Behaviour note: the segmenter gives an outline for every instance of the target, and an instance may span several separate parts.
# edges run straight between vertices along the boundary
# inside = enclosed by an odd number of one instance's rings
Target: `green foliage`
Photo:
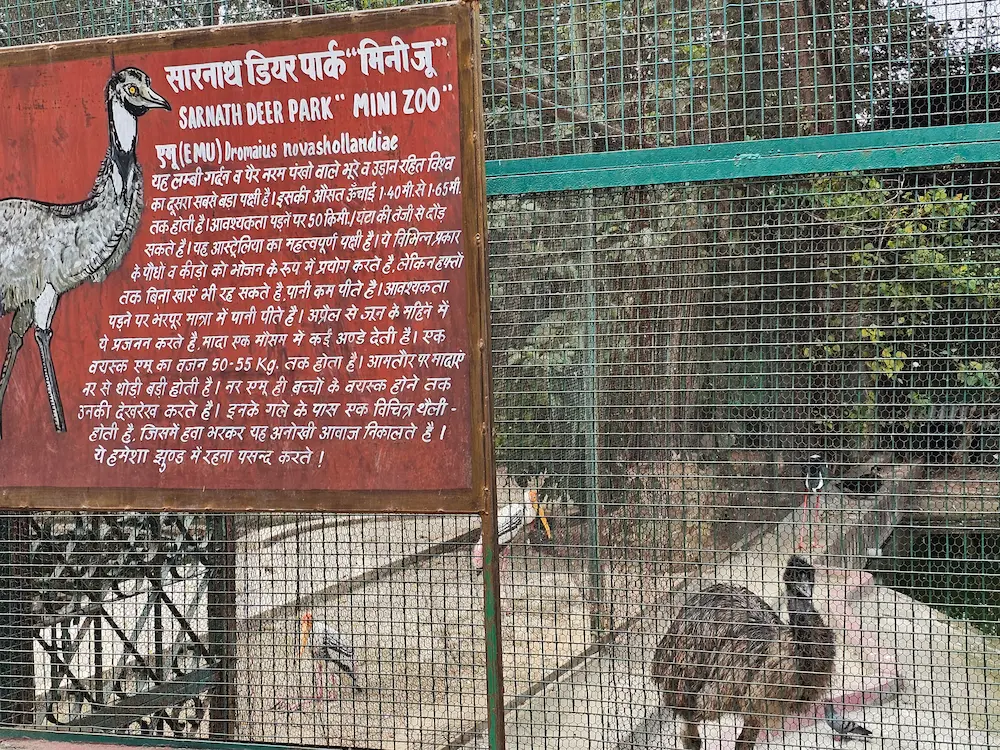
[[[943,534],[931,529],[913,528],[898,532],[906,543],[896,547],[905,553],[893,558],[891,566],[883,565],[875,570],[876,580],[938,609],[949,617],[965,620],[987,633],[1000,637],[1000,555],[1000,536],[994,533]]]
[[[886,180],[871,176],[835,175],[812,182],[812,219],[829,226],[835,249],[824,279],[843,301],[839,310],[832,311],[824,330],[835,330],[799,349],[820,377],[830,384],[850,382],[860,386],[860,400],[843,415],[832,413],[852,399],[834,398],[819,421],[835,430],[843,417],[858,435],[872,437],[896,423],[916,434],[923,430],[936,408],[953,404],[989,404],[997,400],[999,380],[994,350],[989,346],[995,308],[1000,300],[1000,253],[988,235],[988,222],[977,214],[976,204],[966,193],[935,187],[921,191],[896,190]],[[852,381],[843,379],[854,362],[864,367]],[[960,351],[941,342],[968,342]]]
[[[995,389],[997,385],[997,366],[992,362],[981,362],[974,360],[964,362],[960,361],[957,364],[957,382],[965,388],[976,388]]]
[[[494,306],[494,336],[504,347],[495,346],[493,354],[497,385],[495,392],[495,439],[498,459],[516,479],[535,477],[544,470],[561,477],[559,486],[568,490],[566,477],[583,473],[577,444],[586,433],[581,406],[581,368],[584,356],[583,302],[580,292],[580,254],[567,242],[553,239],[530,243],[533,252],[521,258],[522,263],[507,268],[498,257],[494,263],[491,296]],[[500,242],[504,235],[502,206],[498,205],[494,238]],[[525,211],[535,202],[512,200],[511,205]],[[507,231],[518,233],[523,227],[514,227]],[[545,275],[541,284],[535,274]]]

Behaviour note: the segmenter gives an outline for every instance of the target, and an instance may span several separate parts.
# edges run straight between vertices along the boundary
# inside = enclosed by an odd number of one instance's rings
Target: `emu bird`
[[[805,469],[805,480],[806,492],[803,503],[803,523],[800,529],[798,544],[798,551],[804,551],[805,547],[804,537],[807,527],[810,540],[810,549],[814,548],[813,538],[814,532],[819,520],[820,504],[819,495],[824,486],[828,469],[824,462],[822,454],[811,454],[808,459]]]
[[[663,702],[684,724],[682,744],[685,750],[700,750],[702,744],[698,724],[707,720],[716,720],[723,714],[741,714],[744,726],[736,741],[735,750],[751,750],[762,728],[778,724],[785,716],[801,713],[809,703],[818,699],[829,688],[835,655],[834,634],[814,608],[812,596],[816,570],[803,558],[793,554],[783,573],[790,623],[785,626],[767,603],[745,588],[719,584],[690,596],[658,645],[652,665],[652,677],[662,694]]]
[[[33,326],[41,359],[43,378],[56,432],[65,432],[66,424],[51,353],[52,323],[59,297],[87,281],[100,283],[121,264],[135,236],[143,206],[143,175],[136,158],[137,119],[152,108],[170,109],[169,103],[151,88],[149,75],[136,68],[126,68],[111,75],[105,91],[109,128],[109,147],[88,197],[77,203],[63,205],[18,198],[0,199],[0,314],[14,313],[0,380],[0,413],[18,351],[28,328]]]
[[[533,489],[526,489],[524,493],[522,502],[509,504],[500,508],[497,514],[498,545],[502,560],[507,552],[511,543],[521,531],[536,520],[540,518],[547,537],[551,540],[552,534],[544,510],[538,500],[537,491]],[[483,566],[483,549],[484,541],[481,533],[472,553],[474,566],[481,572]]]
[[[300,656],[308,649],[314,664],[313,680],[316,698],[323,698],[323,682],[328,682],[332,676],[327,670],[327,666],[341,670],[351,678],[354,690],[359,692],[362,690],[357,681],[354,650],[342,636],[321,622],[314,622],[312,611],[306,611],[301,617],[301,639]]]

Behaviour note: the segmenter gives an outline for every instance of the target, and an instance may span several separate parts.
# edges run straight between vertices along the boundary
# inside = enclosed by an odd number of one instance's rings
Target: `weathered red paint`
[[[448,279],[450,311],[439,323],[382,319],[376,323],[344,320],[322,327],[291,314],[290,325],[261,325],[259,312],[273,304],[289,309],[289,301],[202,301],[201,290],[220,279],[143,281],[142,267],[157,260],[176,271],[188,260],[213,264],[222,257],[150,258],[146,245],[164,239],[214,242],[250,234],[257,238],[314,236],[347,229],[290,229],[262,232],[196,231],[158,239],[150,232],[152,220],[176,218],[150,207],[156,197],[251,191],[259,185],[182,187],[159,192],[150,185],[153,174],[175,171],[161,168],[156,145],[177,144],[182,155],[190,143],[277,144],[277,158],[223,162],[233,170],[249,161],[261,168],[349,160],[343,155],[282,158],[283,143],[380,133],[399,138],[398,150],[373,158],[402,159],[412,153],[424,158],[435,152],[456,157],[453,169],[427,181],[453,180],[461,175],[457,52],[454,26],[336,35],[340,50],[354,48],[365,36],[387,45],[395,35],[407,42],[443,37],[449,44],[434,49],[435,78],[415,70],[365,78],[354,56],[339,80],[312,81],[298,71],[299,82],[245,86],[176,92],[167,83],[164,67],[243,58],[251,48],[269,57],[325,50],[331,36],[162,52],[0,68],[4,105],[0,110],[0,198],[19,197],[59,203],[79,201],[87,195],[109,142],[104,87],[113,70],[135,65],[150,74],[153,89],[170,101],[172,112],[153,111],[138,120],[138,160],[144,172],[145,207],[140,230],[122,266],[101,284],[85,283],[61,297],[53,323],[52,351],[69,429],[63,434],[53,429],[35,341],[28,335],[15,366],[3,409],[0,485],[7,487],[86,487],[379,490],[431,490],[471,488],[470,360],[455,371],[433,366],[421,371],[420,391],[398,398],[417,403],[443,393],[422,390],[426,376],[452,376],[445,417],[378,418],[381,424],[417,425],[413,440],[291,440],[275,439],[238,441],[161,439],[144,443],[138,440],[144,425],[304,425],[308,423],[360,426],[362,436],[373,415],[324,419],[312,415],[315,401],[349,401],[343,390],[349,377],[393,380],[399,373],[379,368],[351,376],[344,371],[297,374],[285,367],[295,354],[359,355],[470,351],[467,267],[440,271],[351,272],[327,279],[301,272],[281,275],[282,262],[337,257],[351,260],[417,251],[422,256],[447,255],[466,250],[465,236],[458,245],[370,251],[292,252],[287,249],[243,258],[280,269],[261,278],[224,281],[239,284],[301,285],[304,280],[339,284],[346,276],[362,282],[415,279]],[[177,330],[115,332],[108,323],[111,315],[244,309],[257,307],[255,326],[234,326],[231,320],[196,326],[185,319]],[[332,326],[334,341],[329,347],[251,345],[246,351],[186,350],[191,335],[231,335],[240,332],[321,332]],[[395,91],[400,109],[404,90],[432,86],[443,92],[437,113],[353,117],[353,93],[374,89]],[[394,327],[444,328],[448,343],[385,346],[336,344],[339,331]],[[288,380],[286,394],[256,398],[262,411],[253,419],[224,419],[230,404],[249,401],[246,392],[226,395],[226,382],[267,378],[270,391],[280,374]],[[213,105],[228,101],[244,108],[243,128],[180,129],[181,108]],[[164,418],[166,404],[187,402],[189,397],[152,396],[146,388],[162,376],[170,383],[199,377],[197,418]],[[275,450],[271,463],[214,465],[189,460],[193,447]],[[184,337],[184,349],[119,353],[100,350],[102,336],[163,337],[176,334]],[[346,95],[344,101],[328,102],[333,121],[288,123],[288,99]],[[376,183],[388,190],[413,179],[399,172],[376,179],[364,176],[288,181],[277,189],[335,187]],[[435,198],[447,211],[444,222],[412,222],[423,231],[462,230],[462,198],[460,193]],[[247,102],[281,101],[286,122],[247,126]],[[101,445],[108,451],[125,446],[151,449],[146,463],[109,465],[94,459]],[[339,377],[341,391],[320,397],[290,394],[292,380]],[[146,288],[199,288],[195,303],[147,304]],[[161,406],[156,419],[116,419],[117,404],[142,401]],[[88,371],[95,359],[129,358],[128,373],[109,377]],[[246,377],[242,357],[275,359],[279,369],[272,376]],[[316,456],[310,465],[278,464],[280,450],[309,447]],[[151,374],[134,371],[135,359],[174,359],[174,369]],[[214,216],[279,213],[240,207],[231,211],[218,209],[182,211],[209,220]],[[157,467],[152,457],[159,448],[186,450],[184,463]],[[80,405],[100,403],[105,397],[112,405],[110,418],[80,418]],[[178,358],[209,358],[205,372],[177,373]],[[119,381],[141,379],[141,398],[114,395]],[[291,405],[286,419],[265,415],[265,405],[283,400]],[[120,426],[114,440],[93,439],[95,426]],[[444,295],[420,294],[396,298],[400,307],[422,298],[435,303]],[[143,289],[140,304],[121,304],[123,292]],[[183,165],[180,171],[219,169],[219,163]],[[5,315],[0,331],[0,349],[6,340],[11,316]],[[348,308],[348,301],[338,298],[310,302]],[[376,199],[371,208],[411,202]],[[328,206],[307,205],[289,211],[324,211]],[[84,395],[87,384],[97,381],[97,397]],[[122,442],[127,423],[134,425],[129,444]],[[100,394],[104,380],[112,381],[110,396]],[[363,205],[357,199],[343,204],[350,212]],[[307,415],[293,416],[301,401]],[[436,422],[424,443],[427,422]],[[404,223],[387,227],[393,236]],[[362,163],[374,155],[357,154]],[[310,114],[325,113],[318,104]],[[365,299],[353,301],[363,311]]]

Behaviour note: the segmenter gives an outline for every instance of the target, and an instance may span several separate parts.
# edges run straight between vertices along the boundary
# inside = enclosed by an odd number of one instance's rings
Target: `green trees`
[[[825,432],[858,435],[851,448],[884,447],[911,454],[919,452],[938,462],[988,461],[996,446],[997,360],[995,314],[1000,292],[1000,254],[991,238],[992,218],[956,184],[959,172],[949,184],[916,191],[901,189],[891,177],[830,177],[811,183],[816,220],[827,223],[840,244],[842,264],[830,266],[825,280],[845,302],[828,316],[825,339],[800,348],[827,387],[834,385],[848,361],[864,365],[855,369],[856,400],[846,409],[833,404],[823,411],[821,429]]]

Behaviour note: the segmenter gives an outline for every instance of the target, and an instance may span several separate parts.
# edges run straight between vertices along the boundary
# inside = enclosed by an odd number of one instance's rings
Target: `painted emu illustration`
[[[66,424],[51,354],[52,322],[59,296],[88,281],[99,283],[121,265],[138,229],[143,206],[143,178],[136,156],[138,118],[154,107],[170,110],[169,102],[152,90],[148,74],[136,68],[126,68],[112,75],[105,90],[109,127],[109,147],[88,197],[77,203],[61,205],[17,198],[0,200],[0,311],[14,313],[0,380],[0,412],[17,355],[27,331],[33,325],[41,359],[43,377],[56,432],[65,432]]]
[[[684,722],[682,739],[684,750],[700,750],[702,746],[698,725],[705,720],[717,720],[722,714],[739,714],[745,722],[735,744],[736,750],[752,750],[762,727],[780,726],[784,717],[801,713],[829,689],[835,654],[834,635],[812,604],[815,569],[803,558],[795,554],[789,559],[783,575],[790,623],[783,625],[769,604],[745,588],[719,584],[689,597],[657,647],[652,666],[652,677],[662,693],[663,704]]]

